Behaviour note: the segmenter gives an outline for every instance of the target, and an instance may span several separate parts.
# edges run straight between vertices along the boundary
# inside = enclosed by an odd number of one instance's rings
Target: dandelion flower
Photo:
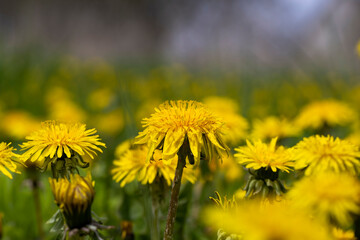
[[[220,111],[229,113],[235,113],[239,111],[239,106],[237,102],[230,98],[225,97],[213,96],[209,96],[204,99],[203,102],[213,110],[218,112]]]
[[[16,139],[22,139],[27,135],[31,133],[34,129],[38,129],[40,126],[39,122],[32,116],[28,113],[24,111],[18,110],[14,111],[6,112],[6,114],[2,117],[1,126],[2,124],[2,129],[6,135]]]
[[[19,173],[21,172],[17,170],[17,167],[13,160],[16,156],[17,158],[17,154],[13,153],[13,147],[10,147],[10,143],[1,142],[0,145],[0,172],[1,172],[5,175],[11,179],[13,178],[10,172]]]
[[[147,157],[148,161],[156,148],[162,147],[163,153],[163,160],[173,159],[185,142],[189,145],[189,152],[187,154],[190,164],[199,163],[200,157],[200,152],[204,153],[208,160],[212,158],[213,154],[217,154],[223,156],[227,149],[221,137],[223,122],[209,111],[203,104],[193,101],[172,101],[161,104],[159,108],[155,108],[155,113],[149,118],[144,118],[143,123],[144,131],[138,134],[136,144],[149,144],[149,153]]]
[[[157,176],[163,177],[167,184],[169,186],[174,178],[177,161],[177,156],[172,158],[169,163],[162,161],[162,155],[160,150],[155,150],[152,158],[148,163],[146,160],[148,149],[147,145],[140,145],[129,149],[126,151],[113,162],[114,166],[111,172],[115,181],[120,182],[120,186],[123,187],[128,183],[136,180],[143,184],[149,184],[153,183]],[[194,169],[190,168],[185,168],[183,178],[194,184],[196,178]]]
[[[308,175],[324,171],[347,172],[355,174],[359,171],[360,163],[357,158],[360,157],[360,153],[357,146],[345,140],[335,139],[331,136],[321,136],[317,135],[302,139],[294,148],[294,159],[296,160],[295,167],[297,169],[302,169],[306,167],[305,174]]]
[[[23,143],[21,146],[24,151],[22,157],[24,161],[29,160],[33,162],[38,162],[42,168],[46,168],[49,163],[55,164],[60,161],[65,161],[67,165],[76,164],[73,166],[84,164],[88,164],[88,162],[84,162],[89,156],[92,160],[97,155],[97,151],[102,152],[100,146],[105,147],[105,144],[101,142],[98,135],[93,135],[97,131],[93,129],[86,130],[86,124],[70,123],[60,123],[53,121],[42,122],[42,127],[25,138],[29,141]]]
[[[283,204],[268,204],[262,205],[259,201],[251,200],[240,204],[239,203],[237,209],[224,210],[217,207],[206,208],[203,214],[203,221],[208,225],[216,229],[222,229],[226,232],[237,234],[248,240],[268,240],[272,239],[293,240],[327,240],[332,239],[324,225],[315,219],[311,220],[306,214],[292,207],[284,207]]]
[[[277,147],[276,144],[277,138],[273,138],[268,145],[260,140],[254,141],[254,144],[247,140],[247,146],[243,146],[235,149],[237,152],[235,155],[239,164],[245,165],[245,167],[249,169],[250,176],[247,181],[245,188],[246,192],[246,197],[251,197],[257,195],[261,196],[262,198],[279,196],[287,190],[285,188],[278,178],[279,178],[279,171],[289,172],[292,168],[294,164],[292,157],[291,149],[287,149],[282,146]]]
[[[227,181],[228,182],[233,182],[238,179],[239,179],[244,175],[244,171],[242,167],[237,162],[232,155],[228,155],[230,156],[223,158],[222,164],[218,162],[214,161],[213,161],[209,163],[209,169],[210,169],[212,173],[218,172],[222,173]]]
[[[351,214],[360,214],[360,201],[359,197],[360,191],[360,185],[357,179],[354,177],[344,173],[338,174],[330,172],[317,173],[319,174],[306,177],[295,183],[293,187],[288,193],[288,198],[293,201],[295,206],[308,211],[319,219],[325,220],[331,222],[335,221],[343,226],[348,226],[352,223]]]
[[[269,144],[264,143],[260,140],[255,141],[252,143],[247,140],[247,146],[235,148],[236,153],[235,156],[237,159],[239,164],[245,165],[246,168],[251,168],[255,170],[262,168],[271,169],[274,173],[278,170],[289,172],[294,163],[291,157],[291,150],[287,149],[282,146],[276,147],[277,138],[273,138]]]
[[[303,108],[298,116],[295,121],[297,125],[302,129],[310,128],[315,129],[319,129],[325,126],[335,126],[339,125],[342,126],[350,123],[355,120],[356,115],[355,111],[351,108],[345,103],[339,101],[333,100],[322,100],[324,101],[319,101],[311,103]]]
[[[87,100],[88,104],[92,109],[97,110],[103,110],[111,104],[112,100],[114,100],[115,96],[113,92],[110,88],[99,88],[101,89],[97,89],[94,91],[89,95]]]
[[[48,92],[46,99],[48,115],[48,119],[54,119],[62,121],[81,122],[86,121],[87,117],[86,113],[72,98],[71,94],[65,89],[61,87],[52,87]]]
[[[223,131],[223,138],[226,143],[231,144],[236,144],[242,139],[246,138],[247,134],[247,130],[249,126],[247,120],[237,113],[239,107],[236,102],[231,99],[222,97],[217,97],[212,97],[204,98],[204,102],[211,111],[217,115],[221,117],[225,124]]]
[[[251,135],[253,139],[259,139],[266,140],[271,139],[277,137],[281,138],[297,136],[300,132],[300,129],[295,126],[285,118],[281,119],[277,117],[273,116],[270,116],[262,120],[258,120],[260,119],[254,121],[253,129]]]
[[[124,118],[123,111],[120,109],[116,109],[114,110],[106,113],[102,113],[98,115],[93,117],[92,121],[93,125],[97,128],[99,132],[104,133],[108,135],[115,135],[117,134],[123,129],[124,125]]]
[[[91,223],[92,220],[91,215],[91,206],[94,199],[95,192],[93,187],[94,183],[91,179],[91,175],[89,174],[84,178],[77,174],[73,175],[70,175],[70,181],[65,178],[55,179],[49,178],[49,180],[53,194],[54,194],[55,202],[59,207],[64,215],[67,224],[70,229],[83,227]]]

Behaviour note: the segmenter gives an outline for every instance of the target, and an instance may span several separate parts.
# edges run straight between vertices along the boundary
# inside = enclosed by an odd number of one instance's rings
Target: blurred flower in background
[[[350,142],[329,136],[321,136],[317,135],[302,139],[294,148],[293,154],[295,162],[295,169],[304,169],[306,175],[318,174],[325,171],[332,171],[337,173],[346,172],[354,175],[358,174],[360,165],[359,157],[360,157],[359,147]]]
[[[303,107],[299,114],[295,120],[296,125],[302,129],[312,128],[313,129],[319,129],[341,125],[342,126],[353,123],[355,120],[357,115],[355,111],[345,103],[340,101],[334,100],[324,100],[322,101],[313,102]]]
[[[211,111],[222,119],[225,123],[224,130],[223,129],[224,141],[229,145],[234,146],[247,137],[248,122],[245,118],[238,114],[239,109],[239,105],[233,100],[229,98],[223,97],[211,96],[213,97],[208,97],[204,99],[204,103]]]
[[[284,118],[279,118],[275,116],[271,116],[261,119],[255,119],[253,123],[253,129],[251,133],[251,137],[254,139],[260,139],[264,141],[270,141],[271,139],[276,137],[280,139],[284,139],[284,138],[297,136],[301,133],[300,129],[296,126],[290,121]]]
[[[295,183],[294,187],[289,191],[287,195],[294,203],[299,208],[309,212],[309,214],[322,221],[330,223],[334,223],[346,228],[351,226],[353,223],[353,218],[354,214],[359,214],[360,211],[359,202],[360,185],[358,180],[354,177],[345,173],[340,174],[328,172],[323,173],[319,172],[318,174],[306,177]]]
[[[30,113],[22,110],[14,110],[12,111],[6,111],[4,115],[1,119],[1,129],[4,133],[7,136],[14,139],[19,140],[23,139],[33,131],[39,128],[40,128],[40,120],[31,115]]]

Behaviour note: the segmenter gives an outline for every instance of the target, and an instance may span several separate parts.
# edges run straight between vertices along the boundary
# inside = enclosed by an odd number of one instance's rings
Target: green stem
[[[173,235],[173,232],[178,204],[179,194],[180,192],[181,182],[183,171],[184,166],[185,168],[186,152],[187,148],[183,146],[186,144],[184,144],[180,149],[178,155],[178,161],[175,173],[174,182],[173,180],[171,195],[170,203],[168,211],[166,226],[164,236],[164,240],[171,240]],[[185,151],[183,150],[186,149]]]
[[[42,213],[41,206],[41,202],[39,194],[39,182],[37,178],[33,178],[35,179],[32,179],[32,189],[34,200],[35,207],[36,221],[39,238],[41,240],[45,239],[45,237],[43,227]]]
[[[157,176],[155,181],[150,185],[151,198],[152,206],[152,218],[151,225],[152,223],[151,232],[151,239],[154,240],[159,240],[160,238],[159,218],[160,206],[160,188],[159,183],[160,185],[159,177]]]
[[[154,205],[154,202],[152,206],[153,215],[153,219],[152,224],[153,224],[151,234],[151,239],[154,240],[158,240],[160,239],[159,222],[159,216],[158,218],[159,212],[159,207],[158,205]]]

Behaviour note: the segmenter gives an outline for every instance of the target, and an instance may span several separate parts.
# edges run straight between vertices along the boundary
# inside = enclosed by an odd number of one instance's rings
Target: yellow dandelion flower
[[[115,96],[112,90],[108,88],[99,88],[101,89],[97,89],[94,91],[89,95],[87,100],[88,104],[92,109],[97,110],[102,110],[109,106],[111,102],[114,98]]]
[[[360,214],[359,198],[360,190],[360,185],[357,179],[354,177],[344,173],[323,172],[316,175],[308,176],[295,183],[294,187],[288,192],[288,198],[293,201],[295,206],[305,210],[308,210],[319,219],[330,221],[334,221],[334,220],[343,226],[348,226],[352,223],[351,213]]]
[[[177,156],[173,157],[173,159],[170,159],[170,164],[162,160],[162,154],[160,150],[155,150],[152,158],[148,163],[146,160],[148,149],[147,145],[139,145],[127,150],[123,153],[113,162],[114,166],[111,172],[115,181],[120,182],[120,186],[123,187],[128,183],[136,180],[143,184],[152,184],[157,176],[163,177],[167,184],[170,186],[172,181],[174,178],[177,161]],[[193,183],[195,182],[196,178],[194,169],[190,168],[184,168],[183,178]]]
[[[217,114],[222,117],[222,119],[225,123],[223,132],[224,136],[223,138],[225,142],[233,145],[237,144],[241,140],[246,138],[248,134],[247,135],[247,130],[249,125],[246,119],[239,115],[235,113],[227,113],[215,112],[213,113]]]
[[[61,123],[53,121],[42,122],[41,129],[35,131],[26,138],[28,141],[23,143],[21,147],[24,152],[22,156],[23,160],[25,161],[30,159],[33,162],[37,162],[45,168],[46,168],[48,163],[56,163],[57,160],[71,159],[79,157],[82,162],[87,157],[93,158],[97,155],[96,151],[103,152],[99,146],[105,147],[105,144],[101,142],[98,135],[92,135],[96,133],[96,129],[86,129],[86,124],[70,123]]]
[[[6,114],[2,117],[1,126],[2,124],[2,129],[6,135],[12,137],[16,139],[22,139],[36,129],[38,129],[40,126],[39,122],[32,116],[28,113],[24,111],[18,110],[14,111],[6,112]]]
[[[143,102],[138,108],[135,113],[135,118],[136,124],[140,129],[141,127],[141,121],[148,116],[150,116],[153,112],[155,107],[159,106],[163,101],[157,98],[152,98]]]
[[[296,125],[302,129],[311,128],[315,129],[319,129],[327,125],[330,126],[334,126],[338,125],[342,126],[350,123],[355,120],[356,116],[356,112],[345,103],[339,101],[333,100],[324,100],[315,102],[309,104],[303,108],[298,116],[295,120]]]
[[[239,110],[239,106],[237,102],[230,98],[225,97],[213,96],[208,96],[210,97],[206,97],[203,101],[211,110],[219,112],[234,113],[238,112]]]
[[[115,156],[116,158],[120,158],[125,152],[131,148],[133,148],[133,140],[126,140],[122,142],[115,148]]]
[[[360,157],[359,147],[345,140],[335,139],[331,136],[321,136],[317,135],[302,139],[294,148],[295,169],[302,169],[306,167],[305,174],[308,175],[325,171],[344,172],[355,174],[359,171],[360,163],[357,158]]]
[[[86,113],[77,103],[73,101],[72,97],[69,91],[61,87],[56,86],[49,89],[47,96],[46,94],[46,99],[48,115],[49,119],[55,119],[61,121],[84,122],[87,118]]]
[[[262,120],[258,119],[254,121],[253,128],[251,135],[253,139],[259,139],[266,140],[271,139],[275,137],[283,138],[296,136],[300,134],[300,129],[293,124],[285,118],[281,119],[277,117],[273,116],[270,116]]]
[[[120,109],[116,109],[112,111],[111,112],[99,114],[99,115],[94,117],[92,120],[93,125],[99,130],[97,131],[110,135],[114,135],[118,134],[123,128],[124,126],[124,118],[123,111]]]
[[[332,232],[335,240],[357,240],[357,238],[355,236],[353,231],[351,230],[345,231],[339,228],[336,228],[334,227]]]
[[[223,174],[225,178],[228,182],[232,182],[236,180],[241,178],[244,174],[244,170],[243,170],[242,166],[239,165],[232,155],[227,156],[229,157],[224,157],[222,163],[217,162],[213,161],[209,163],[209,168],[213,173],[215,172],[219,172]]]
[[[16,150],[12,147],[10,147],[10,143],[1,142],[0,145],[0,172],[1,172],[5,175],[11,179],[13,178],[10,172],[19,173],[21,172],[17,170],[17,166],[14,162],[13,160],[16,156],[17,158],[17,154],[13,153],[13,150]]]
[[[223,139],[226,143],[231,144],[236,144],[242,139],[246,138],[249,125],[246,119],[241,116],[237,113],[239,107],[236,102],[231,99],[223,97],[217,97],[212,97],[204,98],[204,102],[212,112],[221,117],[225,124],[223,130]]]
[[[172,101],[161,104],[150,117],[143,120],[144,131],[139,133],[136,144],[149,144],[149,153],[147,157],[148,161],[156,148],[162,147],[163,153],[163,160],[169,160],[176,156],[181,146],[183,146],[184,142],[188,142],[189,152],[186,153],[190,164],[194,163],[198,164],[200,159],[200,151],[206,155],[207,159],[211,159],[213,154],[217,154],[221,156],[227,151],[227,147],[223,142],[221,135],[221,130],[224,123],[207,109],[203,104],[193,101],[180,101]]]
[[[237,159],[239,164],[245,165],[246,168],[251,168],[257,170],[261,168],[270,169],[274,172],[278,170],[289,172],[294,163],[292,159],[291,149],[287,149],[282,146],[276,147],[277,138],[273,138],[269,144],[264,143],[260,140],[255,141],[252,143],[247,140],[247,146],[235,148],[236,153],[235,156]]]
[[[208,225],[216,229],[222,229],[226,232],[239,235],[248,240],[268,240],[272,239],[291,240],[328,240],[333,239],[329,234],[326,227],[321,223],[316,221],[316,219],[311,219],[305,214],[303,212],[289,206],[284,207],[284,204],[262,204],[258,201],[251,200],[238,205],[236,209],[223,210],[223,209],[215,207],[207,208],[202,215],[203,217],[203,221]]]
[[[95,193],[93,186],[94,186],[94,182],[92,182],[91,175],[89,174],[84,178],[77,174],[73,175],[70,175],[70,181],[65,178],[61,178],[57,180],[52,178],[49,178],[50,185],[55,199],[55,202],[61,210],[64,215],[66,223],[70,229],[83,227],[91,223],[92,220],[91,215],[91,206],[94,199]]]

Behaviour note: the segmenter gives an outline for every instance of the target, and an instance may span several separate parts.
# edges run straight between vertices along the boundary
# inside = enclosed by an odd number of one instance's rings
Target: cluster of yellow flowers
[[[253,120],[252,132],[248,133],[249,123],[238,113],[239,109],[236,103],[226,98],[211,97],[204,100],[205,104],[194,101],[167,101],[160,105],[150,117],[143,119],[143,130],[132,140],[119,145],[111,171],[113,178],[122,187],[131,182],[137,181],[154,189],[162,182],[172,187],[164,239],[172,239],[177,203],[182,181],[196,182],[201,177],[200,166],[204,159],[214,163],[217,158],[229,162],[222,168],[228,171],[235,167],[231,162],[236,163],[248,171],[248,179],[242,197],[224,198],[216,191],[217,198],[211,198],[217,206],[206,208],[201,219],[212,228],[221,229],[221,236],[234,236],[229,239],[260,240],[282,239],[287,240],[318,239],[341,239],[341,235],[349,235],[348,240],[353,238],[352,232],[343,232],[353,227],[355,218],[360,216],[360,184],[358,180],[360,151],[358,146],[350,141],[334,137],[328,134],[332,127],[346,125],[356,120],[356,113],[346,104],[332,100],[321,101],[307,105],[293,121],[285,118],[269,117],[262,120]],[[92,231],[94,227],[102,227],[91,217],[91,206],[95,196],[94,183],[89,173],[86,177],[80,176],[78,168],[87,168],[105,145],[96,133],[96,129],[87,129],[85,124],[52,121],[48,121],[41,124],[40,128],[29,134],[20,146],[23,153],[19,156],[8,143],[0,143],[0,172],[12,179],[11,172],[20,173],[17,163],[33,162],[39,169],[45,170],[51,168],[53,176],[49,181],[55,200],[65,219],[67,234],[74,235]],[[284,142],[287,138],[300,137],[303,132],[311,133],[292,146],[286,147]],[[95,104],[95,108],[101,108],[109,103],[109,99],[104,103]],[[235,146],[233,155],[228,145]]]

